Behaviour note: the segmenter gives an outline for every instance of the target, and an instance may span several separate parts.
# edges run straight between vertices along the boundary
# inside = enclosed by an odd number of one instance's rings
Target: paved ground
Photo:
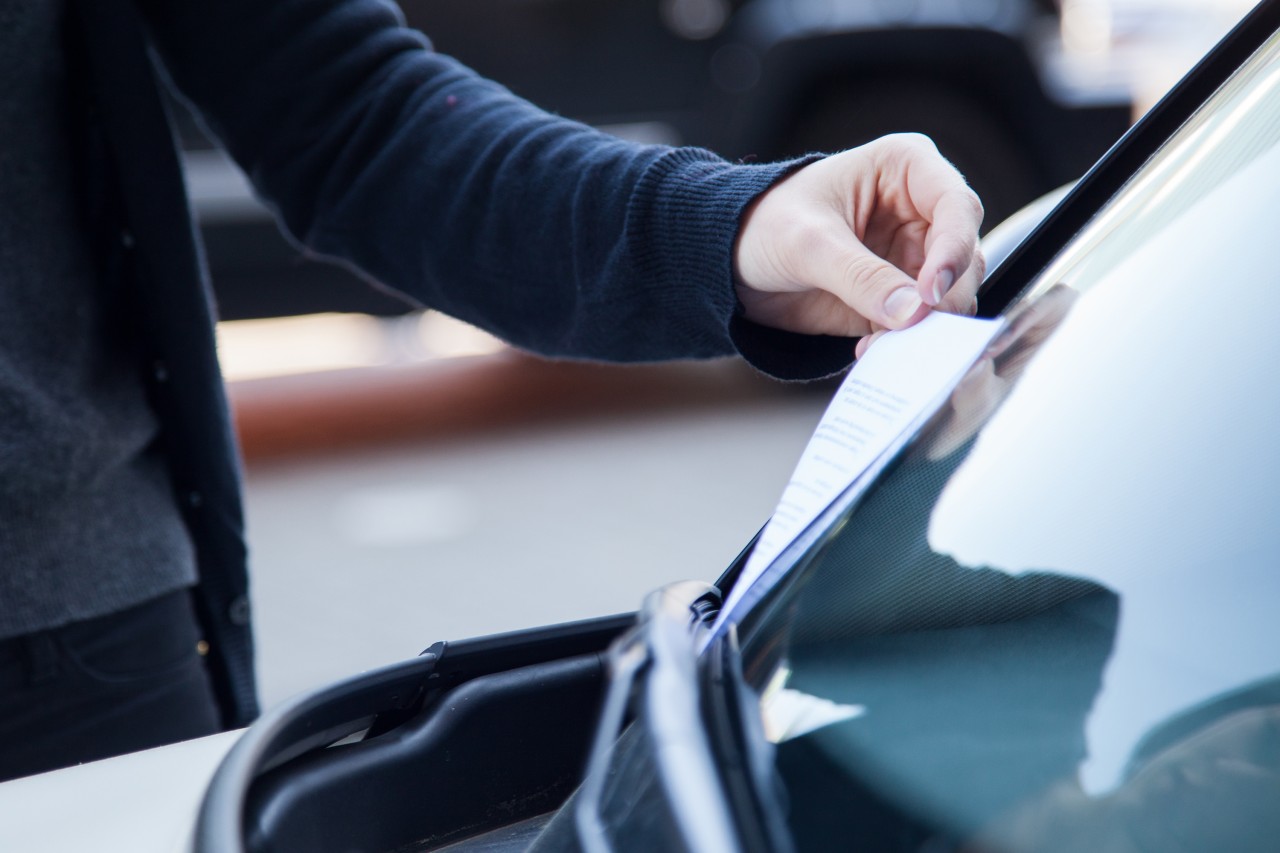
[[[766,519],[825,404],[824,393],[772,392],[709,404],[504,430],[470,440],[438,438],[304,459],[249,464],[248,509],[253,559],[261,686],[268,706],[300,690],[417,653],[431,643],[635,609],[645,592],[667,581],[689,578],[713,580]]]

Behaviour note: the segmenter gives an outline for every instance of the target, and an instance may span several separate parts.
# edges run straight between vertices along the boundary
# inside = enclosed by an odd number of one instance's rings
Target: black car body
[[[1008,321],[993,344],[871,481],[848,488],[774,563],[780,582],[708,645],[711,621],[744,565],[742,558],[714,585],[682,583],[653,594],[639,615],[433,647],[419,659],[306,696],[251,728],[223,766],[205,802],[196,839],[198,851],[286,850],[1273,850],[1280,825],[1280,657],[1274,608],[1280,592],[1280,402],[1273,376],[1280,348],[1266,297],[1275,277],[1270,238],[1280,183],[1280,1],[1266,0],[1101,161],[988,278],[982,312]]]

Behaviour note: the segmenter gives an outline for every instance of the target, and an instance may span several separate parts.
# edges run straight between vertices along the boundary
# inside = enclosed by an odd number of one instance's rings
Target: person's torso
[[[60,0],[0,0],[0,256],[0,637],[116,610],[195,580],[194,559],[171,491],[157,439],[159,431],[142,379],[138,338],[120,282],[104,274],[94,252],[95,228],[84,193],[81,106],[64,33],[65,3]]]

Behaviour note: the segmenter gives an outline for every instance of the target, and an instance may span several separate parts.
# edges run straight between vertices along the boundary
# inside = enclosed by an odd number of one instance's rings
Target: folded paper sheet
[[[777,506],[719,616],[712,636],[778,581],[768,571],[776,559],[843,492],[933,412],[991,340],[1003,323],[934,312],[912,328],[887,334],[857,362],[834,397],[809,442]]]

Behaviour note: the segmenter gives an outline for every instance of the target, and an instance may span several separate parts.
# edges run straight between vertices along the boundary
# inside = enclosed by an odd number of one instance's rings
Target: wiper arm
[[[766,737],[759,696],[745,680],[735,627],[714,642],[702,653],[704,717],[724,789],[724,794],[747,853],[790,853],[795,847],[786,822],[786,792],[775,765],[775,745]]]
[[[683,582],[663,587],[646,598],[636,626],[617,640],[608,653],[611,682],[574,816],[579,840],[586,853],[610,853],[615,849],[602,817],[606,784],[611,771],[617,742],[638,684],[644,679],[638,697],[637,715],[655,747],[654,765],[662,799],[678,835],[688,850],[739,851],[743,849],[725,796],[712,749],[702,725],[697,650],[721,598],[718,589],[701,582]]]

